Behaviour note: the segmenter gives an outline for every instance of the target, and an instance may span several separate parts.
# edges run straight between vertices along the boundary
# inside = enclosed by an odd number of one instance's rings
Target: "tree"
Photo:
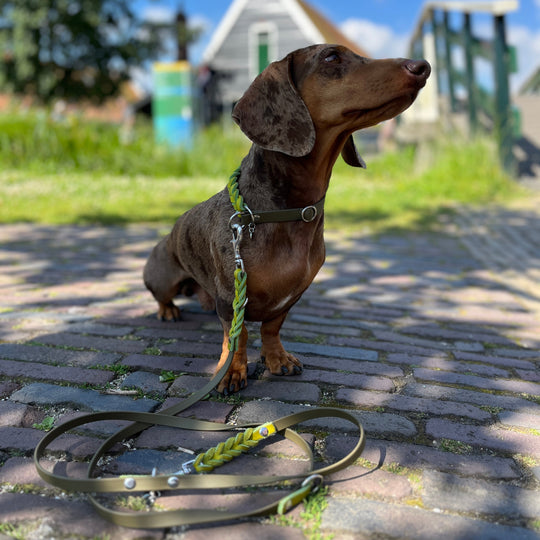
[[[0,88],[11,92],[37,95],[44,103],[56,98],[72,99],[84,97],[96,101],[117,94],[121,83],[129,78],[130,69],[156,57],[160,49],[160,34],[162,28],[151,26],[138,19],[127,0],[0,0]]]

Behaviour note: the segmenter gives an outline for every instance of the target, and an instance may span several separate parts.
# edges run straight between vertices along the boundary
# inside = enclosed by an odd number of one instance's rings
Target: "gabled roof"
[[[356,53],[362,56],[370,56],[355,43],[349,39],[331,22],[305,0],[279,0],[303,33],[306,38],[313,43],[331,43],[345,45]],[[240,15],[250,0],[233,0],[226,13],[220,22],[203,55],[204,62],[210,62],[226,39]]]
[[[342,45],[347,47],[357,54],[366,57],[371,56],[357,44],[344,35],[337,27],[305,0],[295,0],[305,12],[309,18],[317,28],[323,37],[323,42],[328,43]]]

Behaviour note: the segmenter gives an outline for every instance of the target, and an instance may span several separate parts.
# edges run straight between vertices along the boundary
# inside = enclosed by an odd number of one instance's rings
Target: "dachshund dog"
[[[261,321],[261,356],[272,375],[293,375],[303,371],[300,361],[285,350],[280,340],[279,332],[288,312],[311,283],[326,258],[323,234],[324,211],[322,207],[334,164],[339,155],[351,166],[366,167],[356,150],[352,136],[355,131],[394,117],[410,106],[430,75],[431,67],[423,60],[394,59],[374,60],[359,56],[341,45],[316,45],[294,51],[281,60],[270,64],[253,82],[233,110],[233,118],[253,144],[248,154],[242,161],[238,184],[240,192],[253,214],[297,209],[295,220],[258,223],[253,217],[255,229],[252,237],[244,235],[240,248],[248,278],[245,321]],[[223,347],[218,370],[228,357],[228,336],[233,313],[235,259],[229,222],[234,210],[231,204],[228,191],[224,190],[180,216],[171,232],[153,250],[144,268],[144,282],[158,302],[158,317],[164,320],[179,320],[180,311],[172,299],[179,294],[197,295],[203,308],[216,310],[224,330]],[[219,392],[227,394],[244,388],[247,382],[247,329],[243,326],[231,366],[218,387]]]

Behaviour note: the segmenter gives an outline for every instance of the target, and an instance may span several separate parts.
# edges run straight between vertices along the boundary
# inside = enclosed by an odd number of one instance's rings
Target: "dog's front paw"
[[[230,368],[217,387],[217,391],[225,396],[229,395],[244,389],[247,385],[247,368],[245,365],[237,369]]]
[[[164,304],[158,301],[158,311],[157,318],[162,321],[173,321],[175,322],[181,320],[181,313],[179,308],[172,302],[168,304]]]
[[[283,349],[276,351],[266,352],[261,355],[261,358],[271,373],[275,375],[297,375],[303,372],[303,368],[302,363],[294,356]]]

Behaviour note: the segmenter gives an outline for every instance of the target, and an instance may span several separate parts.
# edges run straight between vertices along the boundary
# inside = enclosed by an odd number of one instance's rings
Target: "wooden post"
[[[474,41],[471,28],[471,18],[470,13],[464,13],[464,20],[465,46],[466,72],[466,81],[470,134],[474,135],[478,130],[477,99],[474,64],[474,57],[475,53],[474,48]]]
[[[442,37],[440,30],[440,24],[438,23],[435,10],[432,10],[430,18],[431,26],[434,37],[435,51],[436,66],[444,65],[444,59],[440,50],[439,43],[439,37]],[[444,88],[442,77],[442,69],[436,69],[437,87],[440,92],[440,89]]]
[[[515,174],[515,161],[513,153],[513,137],[511,121],[509,79],[509,54],[506,42],[505,27],[505,20],[504,15],[494,15],[494,61],[495,83],[495,120],[496,136],[498,137],[499,153],[503,167],[511,174]]]
[[[443,11],[443,29],[445,45],[445,64],[447,69],[448,85],[450,104],[450,110],[453,112],[457,112],[457,103],[454,86],[454,77],[452,61],[452,45],[451,32],[449,22],[449,11]]]

